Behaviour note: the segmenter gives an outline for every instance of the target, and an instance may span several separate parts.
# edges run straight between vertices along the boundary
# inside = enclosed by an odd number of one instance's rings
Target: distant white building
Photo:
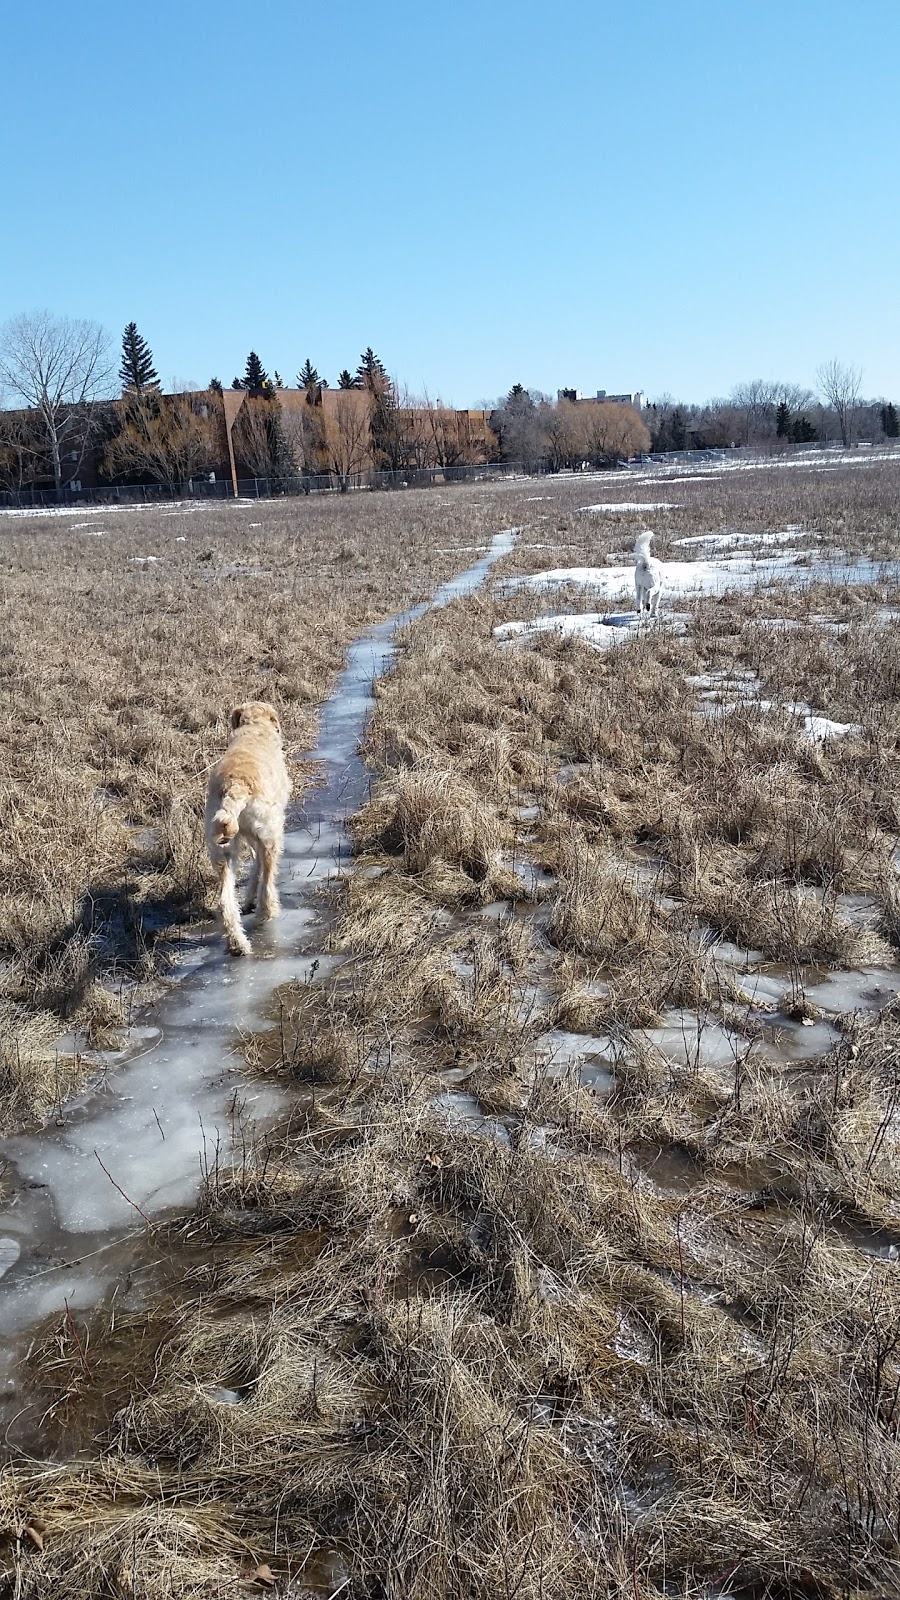
[[[628,405],[639,411],[645,408],[647,401],[645,391],[635,391],[631,393],[617,394],[611,394],[599,389],[596,394],[596,400],[608,403]]]
[[[629,393],[611,394],[604,390],[598,390],[595,395],[588,395],[576,389],[565,388],[557,390],[557,399],[575,402],[594,401],[627,405],[641,412],[647,405],[646,395],[644,391],[636,391]]]

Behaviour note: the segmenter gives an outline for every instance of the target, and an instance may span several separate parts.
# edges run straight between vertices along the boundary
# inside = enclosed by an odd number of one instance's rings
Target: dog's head
[[[280,735],[281,729],[278,717],[273,707],[268,702],[249,701],[235,707],[231,714],[231,729],[253,725],[273,730]]]

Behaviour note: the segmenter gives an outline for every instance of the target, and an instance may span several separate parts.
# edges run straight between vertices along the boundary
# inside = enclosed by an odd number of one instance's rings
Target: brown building
[[[155,450],[122,450],[129,431],[128,402],[120,398],[95,407],[85,428],[73,429],[63,459],[65,493],[124,485],[198,485],[229,485],[235,496],[246,481],[322,476],[344,489],[361,483],[371,472],[390,468],[403,475],[421,469],[437,472],[495,460],[497,447],[488,412],[427,405],[401,407],[389,412],[381,441],[373,439],[373,396],[367,389],[321,389],[310,396],[305,389],[276,389],[281,422],[277,450],[273,451],[271,400],[239,389],[165,396],[159,436],[165,435],[166,417],[180,418],[205,438],[192,453],[184,450],[185,426],[181,427],[179,447],[174,426],[167,440],[161,436]],[[27,413],[1,413],[0,418],[0,491],[48,493],[53,489],[34,439],[35,420]],[[16,458],[17,418],[24,442]]]

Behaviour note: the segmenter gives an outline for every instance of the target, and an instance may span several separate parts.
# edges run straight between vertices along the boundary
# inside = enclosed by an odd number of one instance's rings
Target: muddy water
[[[284,1107],[278,1085],[246,1079],[235,1046],[239,1032],[264,1029],[275,990],[291,981],[321,981],[335,961],[320,954],[323,932],[316,896],[323,884],[346,864],[351,850],[344,822],[366,798],[368,776],[358,748],[372,705],[372,684],[391,662],[395,629],[425,612],[425,604],[369,630],[351,645],[343,673],[322,712],[317,743],[305,759],[316,762],[321,785],[306,792],[302,812],[287,830],[280,884],[284,915],[252,936],[256,960],[239,962],[228,956],[217,929],[185,942],[178,985],[140,1029],[133,1029],[127,1053],[109,1056],[86,1092],[63,1107],[54,1126],[0,1142],[6,1182],[0,1220],[0,1421],[6,1423],[18,1412],[22,1361],[36,1331],[48,1316],[89,1309],[112,1299],[123,1308],[143,1305],[160,1262],[160,1245],[150,1237],[150,1225],[192,1203],[206,1171],[241,1145],[249,1123],[264,1124]],[[498,532],[485,556],[439,590],[430,604],[441,607],[478,586],[492,565],[512,548],[518,529]]]

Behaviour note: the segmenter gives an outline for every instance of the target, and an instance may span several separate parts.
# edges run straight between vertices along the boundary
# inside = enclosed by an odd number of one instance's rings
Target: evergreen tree
[[[676,451],[685,450],[687,434],[685,417],[681,407],[674,407],[669,423],[669,449]]]
[[[660,417],[658,406],[654,403],[649,408],[651,414],[648,421],[651,438],[651,451],[662,453],[666,451],[668,444],[668,432],[667,421],[665,417]]]
[[[274,373],[274,388],[277,390],[284,389],[284,384],[283,379],[280,374],[276,369]]]
[[[238,377],[233,380],[232,387],[246,389],[250,394],[257,395],[271,391],[272,384],[256,352],[251,350],[248,356],[243,378]]]
[[[223,387],[221,380],[217,377],[211,377],[209,384],[210,391],[217,393],[222,393]]]
[[[900,423],[894,403],[888,403],[881,408],[881,416],[883,430],[887,438],[897,438],[900,434]]]
[[[777,437],[782,438],[789,437],[791,429],[790,409],[786,401],[782,399],[778,406],[776,416],[776,433]]]
[[[122,344],[122,363],[119,374],[123,388],[123,392],[141,396],[147,391],[160,392],[160,382],[154,366],[151,351],[147,343],[139,333],[135,323],[131,322],[124,329]]]
[[[790,436],[795,444],[803,444],[817,442],[819,438],[818,430],[813,426],[805,415],[800,415],[793,419],[790,426]]]
[[[388,383],[388,377],[386,369],[371,347],[367,347],[360,360],[356,373],[357,382],[354,387],[364,387],[374,392]]]
[[[308,391],[318,388],[322,383],[318,372],[308,356],[297,376],[297,386]]]
[[[360,387],[358,380],[352,375],[348,369],[344,369],[339,373],[338,386],[339,390],[348,390],[355,389]]]

